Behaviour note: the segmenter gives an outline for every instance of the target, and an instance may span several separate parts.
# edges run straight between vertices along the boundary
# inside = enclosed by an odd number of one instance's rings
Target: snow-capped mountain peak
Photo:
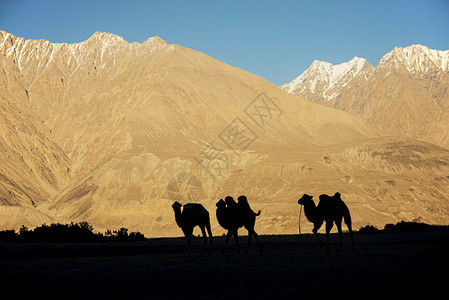
[[[331,100],[339,96],[343,88],[354,86],[358,86],[361,82],[369,80],[378,73],[385,77],[391,74],[395,70],[400,72],[398,73],[408,74],[420,80],[435,81],[435,74],[449,74],[449,50],[444,51],[434,50],[422,45],[412,45],[404,48],[400,47],[396,47],[391,51],[383,56],[376,68],[369,64],[365,59],[356,57],[347,62],[336,65],[326,62],[318,61],[314,61],[307,70],[291,82],[280,86],[283,89],[290,93],[297,94],[305,98],[315,102],[321,102],[324,100]]]
[[[4,31],[0,30],[0,54],[7,56],[12,56],[19,69],[23,72],[27,69],[31,70],[37,64],[38,75],[54,63],[55,58],[63,60],[66,66],[73,71],[80,65],[89,61],[94,68],[98,67],[105,70],[107,66],[115,65],[117,56],[126,53],[133,56],[150,55],[165,48],[172,51],[173,47],[157,36],[148,38],[144,43],[129,43],[123,38],[115,34],[103,32],[96,32],[86,40],[78,43],[69,44],[65,43],[52,43],[47,40],[36,40],[20,38]],[[32,72],[36,72],[34,68]]]
[[[364,58],[355,57],[347,62],[336,65],[326,62],[315,60],[307,70],[291,82],[280,86],[289,93],[301,94],[305,93],[316,94],[320,99],[331,100],[337,96],[341,88],[347,85],[356,77],[362,75],[366,78],[371,74],[374,69]]]
[[[444,72],[449,72],[449,50],[443,51],[436,50],[420,45],[412,45],[404,48],[400,47],[396,47],[390,52],[383,56],[379,63],[380,68],[394,66],[396,69],[400,66],[405,66],[410,73],[414,75],[418,75],[424,72],[428,72],[430,68],[436,68]]]

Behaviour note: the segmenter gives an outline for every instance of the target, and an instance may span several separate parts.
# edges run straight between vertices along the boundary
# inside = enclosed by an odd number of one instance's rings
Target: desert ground
[[[214,238],[213,255],[201,257],[202,239],[193,240],[192,258],[186,258],[186,247],[183,238],[171,238],[153,239],[141,242],[118,243],[58,244],[19,243],[1,244],[0,277],[3,299],[23,299],[27,297],[53,299],[255,299],[322,299],[339,296],[348,299],[408,299],[428,298],[447,293],[447,272],[449,265],[449,232],[435,233],[355,234],[356,251],[352,252],[349,238],[346,234],[341,251],[337,253],[338,239],[336,235],[331,235],[331,253],[320,249],[313,235],[305,234],[301,239],[296,235],[260,236],[264,253],[260,254],[255,243],[248,254],[236,254],[235,242],[231,240],[226,253],[220,254],[224,241],[223,237]],[[243,252],[247,244],[244,235],[240,240]]]

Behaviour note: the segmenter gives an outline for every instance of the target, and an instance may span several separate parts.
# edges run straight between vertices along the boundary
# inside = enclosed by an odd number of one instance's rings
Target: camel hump
[[[250,215],[259,216],[261,212],[260,209],[258,213],[255,213],[251,208],[245,195],[242,195],[238,197],[238,203],[237,203],[241,211],[241,212],[244,216],[245,217]]]
[[[338,192],[337,192],[332,196],[330,196],[326,194],[323,194],[319,196],[319,200],[322,201],[334,200],[338,200],[342,201],[341,196],[342,195]]]
[[[326,201],[324,202],[331,200],[335,199],[334,198],[333,196],[330,196],[326,194],[321,194],[319,197],[320,202],[322,201]]]
[[[225,202],[228,207],[233,207],[237,206],[237,204],[233,197],[229,196],[225,197],[225,201],[224,199]]]
[[[216,204],[217,207],[223,206],[224,208],[226,205],[226,204],[224,200],[222,199],[220,199]]]

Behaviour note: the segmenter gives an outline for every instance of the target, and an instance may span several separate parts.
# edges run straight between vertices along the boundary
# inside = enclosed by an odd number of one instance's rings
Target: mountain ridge
[[[363,119],[380,135],[400,136],[423,140],[449,149],[448,133],[449,99],[448,89],[449,85],[449,50],[444,51],[434,50],[421,45],[412,45],[404,48],[397,47],[382,57],[377,67],[372,70],[368,77],[364,77],[357,74],[349,80],[345,86],[341,86],[336,91],[337,95],[331,99],[323,97],[322,90],[313,91],[307,83],[296,87],[296,93],[314,102],[348,112]],[[314,82],[316,74],[312,73],[305,79],[305,82]],[[305,71],[302,76],[309,73]]]

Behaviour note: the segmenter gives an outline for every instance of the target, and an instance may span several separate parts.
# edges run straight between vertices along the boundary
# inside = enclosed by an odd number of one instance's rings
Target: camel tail
[[[261,210],[259,210],[258,213],[255,213],[255,216],[259,216],[261,214]]]

